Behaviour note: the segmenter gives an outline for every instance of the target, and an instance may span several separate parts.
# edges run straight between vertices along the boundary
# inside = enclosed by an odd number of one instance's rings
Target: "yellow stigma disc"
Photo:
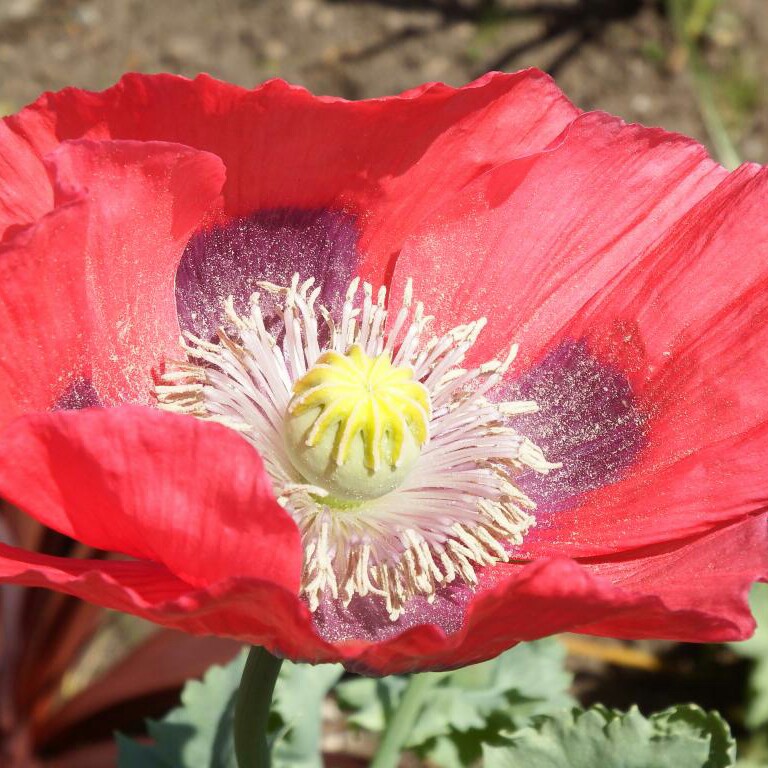
[[[427,439],[431,406],[428,392],[422,384],[414,380],[412,370],[406,366],[393,366],[388,353],[370,358],[359,345],[354,345],[344,354],[332,350],[323,353],[312,368],[295,383],[286,416],[286,443],[296,468],[311,482],[326,489],[330,495],[346,501],[378,497],[398,486],[412,466]]]

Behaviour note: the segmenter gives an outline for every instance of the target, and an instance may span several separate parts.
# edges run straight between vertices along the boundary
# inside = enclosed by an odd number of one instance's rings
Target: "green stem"
[[[741,162],[740,157],[717,107],[713,91],[711,75],[700,53],[700,39],[716,5],[717,0],[693,0],[689,3],[684,0],[667,0],[667,6],[673,29],[679,43],[685,50],[687,56],[693,82],[694,94],[701,117],[712,144],[715,156],[729,170],[736,168]]]
[[[398,707],[389,722],[370,768],[396,768],[399,762],[400,755],[412,729],[413,725],[425,702],[428,693],[440,677],[440,674],[418,674],[412,676]]]
[[[697,51],[691,46],[689,57],[695,89],[695,94],[702,119],[713,146],[715,155],[722,165],[731,170],[735,169],[741,161],[738,151],[733,143],[715,102],[711,79]]]
[[[242,676],[237,696],[234,719],[234,736],[236,756],[239,768],[270,768],[270,747],[267,741],[267,725],[273,693],[282,662],[263,648],[254,646],[250,650]]]

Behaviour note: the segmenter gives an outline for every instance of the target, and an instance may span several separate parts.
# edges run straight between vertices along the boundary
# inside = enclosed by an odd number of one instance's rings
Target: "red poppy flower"
[[[767,575],[765,450],[768,446],[768,236],[766,171],[749,165],[729,175],[690,139],[573,108],[544,74],[491,74],[460,90],[431,84],[395,97],[348,104],[273,80],[251,92],[204,77],[129,76],[102,94],[65,89],[4,120],[0,134],[0,414],[0,495],[53,529],[125,559],[71,560],[1,546],[0,579],[54,589],[193,633],[232,636],[297,660],[343,662],[350,668],[379,673],[463,665],[490,657],[517,642],[565,630],[624,637],[714,641],[744,637],[754,627],[744,597],[751,582]]]

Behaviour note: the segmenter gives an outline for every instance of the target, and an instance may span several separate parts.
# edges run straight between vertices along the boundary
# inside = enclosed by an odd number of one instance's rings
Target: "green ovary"
[[[326,490],[330,497],[329,502],[357,502],[382,496],[400,485],[416,462],[427,439],[431,406],[428,392],[422,384],[414,380],[412,370],[405,366],[393,366],[387,353],[370,358],[359,345],[354,345],[344,354],[333,351],[323,353],[312,368],[295,383],[285,419],[285,440],[293,464],[307,481]]]

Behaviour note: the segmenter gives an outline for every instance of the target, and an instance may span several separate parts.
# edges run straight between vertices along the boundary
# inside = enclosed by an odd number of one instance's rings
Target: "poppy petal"
[[[100,94],[71,89],[45,95],[7,123],[43,156],[63,140],[80,138],[157,140],[175,142],[216,153],[227,167],[224,210],[228,217],[247,216],[261,210],[334,208],[359,215],[364,274],[379,284],[405,236],[424,215],[482,171],[504,160],[546,147],[578,113],[548,76],[534,69],[513,74],[491,73],[460,89],[432,83],[399,96],[360,102],[314,96],[302,88],[274,79],[251,91],[203,75],[192,81],[172,75],[127,75],[115,86]]]
[[[4,239],[10,228],[26,225],[40,218],[52,208],[53,195],[47,174],[37,155],[25,140],[14,133],[3,119],[0,123],[0,242]]]
[[[290,658],[312,661],[335,661],[340,653],[312,632],[308,610],[294,593],[273,582],[248,579],[229,579],[206,588],[196,588],[178,578],[162,565],[143,561],[133,562],[76,559],[47,556],[0,544],[0,581],[28,587],[40,587],[68,594],[107,608],[132,614],[166,627],[178,629],[196,635],[215,635],[235,638],[245,643],[261,645]]]
[[[346,658],[346,666],[361,672],[388,672],[457,667],[489,659],[515,644],[566,631],[622,637],[651,637],[685,641],[712,642],[743,639],[755,629],[747,599],[750,583],[768,576],[768,532],[765,514],[725,528],[678,547],[669,547],[615,562],[582,563],[562,558],[543,559],[525,566],[499,566],[487,570],[476,595],[471,600],[462,630],[448,637],[436,626],[418,626],[391,640],[368,647],[357,647],[353,658]]]
[[[302,553],[297,526],[274,498],[259,455],[239,434],[225,427],[136,405],[115,408],[34,414],[17,420],[0,435],[0,495],[48,526],[93,547],[163,564],[179,578],[198,586],[233,577],[269,580],[298,593]]]
[[[85,305],[85,283],[73,275],[73,265],[78,264],[82,272],[81,254],[85,251],[87,220],[86,201],[78,201],[61,207],[44,216],[34,225],[16,234],[10,242],[0,244],[0,427],[23,412],[50,409],[83,367],[88,345],[82,326],[83,318],[75,309]]]
[[[223,179],[220,161],[211,155],[175,145],[127,142],[75,142],[61,146],[48,160],[59,206],[35,223],[17,232],[0,244],[0,426],[20,413],[53,407],[85,376],[104,403],[119,402],[127,397],[147,402],[151,387],[150,368],[166,350],[177,348],[178,329],[173,292],[174,271],[191,231],[218,194]]]
[[[748,595],[752,583],[768,578],[768,533],[767,516],[763,513],[682,543],[657,546],[641,556],[635,555],[585,566],[622,589],[637,594],[645,594],[657,597],[659,602],[642,610],[629,610],[578,631],[614,637],[633,638],[663,638],[693,642],[717,642],[746,639],[754,631],[755,623],[749,608]]]
[[[685,544],[614,562],[582,564],[564,558],[544,559],[526,566],[506,566],[487,570],[461,630],[449,636],[435,625],[419,625],[385,642],[342,641],[333,645],[313,631],[309,611],[293,594],[272,583],[235,579],[197,591],[158,565],[140,562],[83,561],[43,556],[0,545],[0,579],[23,585],[50,588],[195,634],[218,634],[265,646],[292,659],[314,662],[340,661],[350,670],[373,675],[456,667],[483,661],[518,643],[566,630],[623,637],[657,637],[688,641],[720,641],[745,638],[754,628],[746,597],[750,582],[768,575],[765,514]],[[747,559],[741,555],[746,548],[752,553]]]
[[[408,277],[414,280],[414,294],[434,317],[437,332],[480,316],[489,321],[472,352],[474,362],[504,354],[512,340],[520,344],[520,362],[534,360],[543,353],[554,336],[576,313],[725,175],[726,171],[711,160],[703,147],[686,137],[632,125],[600,113],[588,113],[576,119],[550,149],[519,158],[491,170],[454,196],[405,243],[392,278],[396,307]]]
[[[90,291],[87,297],[88,326],[94,341],[91,350],[92,383],[104,402],[149,401],[150,367],[170,352],[178,354],[178,327],[173,290],[176,269],[187,240],[219,193],[225,176],[221,162],[216,156],[177,145],[154,142],[98,142],[78,141],[65,144],[49,156],[58,198],[87,196],[89,216],[84,271],[75,278],[89,283]]]
[[[575,556],[593,556],[691,536],[764,508],[768,497],[763,480],[768,438],[768,261],[743,256],[768,247],[768,227],[764,214],[768,190],[768,174],[747,166],[729,178],[687,214],[647,256],[615,286],[573,321],[566,333],[578,338],[631,385],[635,423],[642,424],[643,444],[617,476],[606,477],[608,484],[550,515],[526,543],[527,555],[565,553]],[[541,392],[542,419],[558,396],[556,379],[550,393]],[[559,428],[556,420],[545,428],[551,432]],[[601,402],[602,393],[594,391],[595,403]],[[568,455],[552,457],[568,462]]]
[[[315,277],[321,303],[335,313],[339,311],[350,283],[357,271],[360,258],[358,247],[359,230],[357,217],[347,212],[322,208],[314,209],[283,208],[258,211],[251,215],[209,225],[196,232],[187,244],[178,267],[175,280],[176,305],[181,328],[203,339],[215,339],[222,322],[224,301],[233,297],[235,310],[243,316],[249,312],[251,295],[261,293],[262,306],[270,307],[271,297],[258,289],[261,280],[284,286],[290,285],[294,274]]]

